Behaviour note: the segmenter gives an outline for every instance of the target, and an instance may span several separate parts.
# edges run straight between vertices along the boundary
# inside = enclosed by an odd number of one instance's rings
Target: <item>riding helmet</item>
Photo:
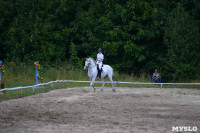
[[[99,47],[98,52],[102,52],[102,48],[100,48]]]

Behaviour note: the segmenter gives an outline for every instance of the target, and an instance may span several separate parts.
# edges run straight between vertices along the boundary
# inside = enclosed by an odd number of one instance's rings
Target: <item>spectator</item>
[[[154,74],[153,72],[153,82],[155,83],[159,83],[160,81],[160,75],[156,69]]]

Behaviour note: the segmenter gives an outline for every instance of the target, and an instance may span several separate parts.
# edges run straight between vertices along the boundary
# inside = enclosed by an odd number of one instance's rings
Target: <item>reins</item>
[[[87,67],[90,68],[96,67],[96,65],[92,67]]]
[[[95,64],[94,66],[90,67],[88,65],[88,68],[92,68],[97,66],[97,65],[94,59],[92,58],[88,58],[91,59],[92,59]]]
[[[94,59],[93,58],[89,58],[92,59],[95,65],[92,67],[87,66],[89,67],[87,68],[91,68],[96,67],[96,63]]]

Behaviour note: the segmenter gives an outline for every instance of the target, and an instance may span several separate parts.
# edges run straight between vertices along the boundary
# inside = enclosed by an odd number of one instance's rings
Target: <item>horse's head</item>
[[[88,68],[91,63],[90,64],[90,59],[88,57],[85,62],[84,70]]]

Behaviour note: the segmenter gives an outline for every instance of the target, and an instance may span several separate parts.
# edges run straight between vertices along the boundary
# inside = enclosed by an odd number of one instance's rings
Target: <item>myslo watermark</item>
[[[195,126],[191,127],[192,126],[172,126],[172,131],[175,132],[183,132],[181,131],[186,132],[195,132],[199,129]]]

